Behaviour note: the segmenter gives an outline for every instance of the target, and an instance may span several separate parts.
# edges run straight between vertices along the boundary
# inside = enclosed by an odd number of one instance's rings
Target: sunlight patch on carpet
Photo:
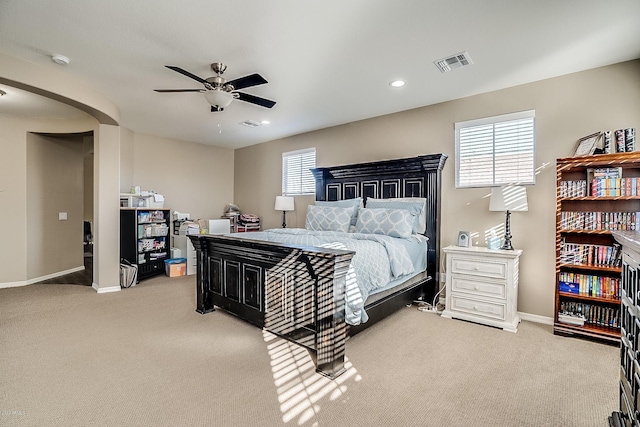
[[[363,380],[349,360],[345,357],[345,372],[333,380],[315,372],[315,365],[309,353],[305,348],[263,330],[263,335],[271,360],[271,367],[282,414],[282,418],[285,423],[294,422],[298,425],[309,423],[321,409],[321,405],[336,401],[345,395],[349,385]]]

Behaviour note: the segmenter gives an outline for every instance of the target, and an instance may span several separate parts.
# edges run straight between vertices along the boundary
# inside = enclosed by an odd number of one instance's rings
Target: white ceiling
[[[405,110],[624,61],[640,58],[640,0],[387,0],[183,0],[132,1],[128,0],[0,0],[0,52],[46,67],[62,69],[49,59],[52,54],[63,54],[72,60],[63,71],[87,82],[120,108],[122,126],[140,132],[225,147],[242,147],[313,130]],[[223,62],[229,66],[224,77],[233,79],[257,72],[270,83],[241,91],[277,101],[272,110],[236,100],[221,113],[211,113],[202,93],[155,93],[153,89],[202,87],[199,83],[163,66],[175,65],[203,78],[212,77],[211,62]],[[52,101],[50,107],[26,103],[7,108],[13,88],[0,87],[9,93],[0,99],[0,114],[54,115],[79,114]],[[466,51],[475,64],[442,75],[432,61]],[[239,122],[269,120],[272,124],[249,128]],[[405,87],[395,90],[387,84],[396,78],[408,81]]]

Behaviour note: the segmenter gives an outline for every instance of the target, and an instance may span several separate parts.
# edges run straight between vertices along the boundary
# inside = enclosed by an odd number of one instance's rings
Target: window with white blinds
[[[535,148],[535,110],[521,112],[462,122],[455,124],[456,147],[456,188],[499,186],[512,183],[525,184],[535,184],[534,156]]]
[[[316,153],[315,148],[301,150],[283,153],[282,172],[282,195],[289,196],[315,194],[315,181],[313,175],[310,171],[311,168],[315,168],[316,162]]]

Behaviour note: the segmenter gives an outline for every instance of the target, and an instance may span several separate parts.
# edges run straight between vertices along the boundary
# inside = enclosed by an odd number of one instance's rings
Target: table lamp
[[[283,212],[282,228],[286,228],[286,211],[294,211],[294,198],[289,196],[276,196],[275,206],[274,210],[279,210]]]
[[[514,250],[511,243],[510,220],[510,213],[516,211],[527,211],[528,209],[526,187],[513,185],[507,185],[509,186],[497,187],[492,188],[489,209],[491,211],[502,211],[506,212],[504,245],[499,249],[506,250]]]

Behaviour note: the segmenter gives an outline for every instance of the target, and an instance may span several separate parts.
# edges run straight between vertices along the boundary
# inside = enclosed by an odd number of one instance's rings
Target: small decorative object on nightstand
[[[517,299],[520,250],[490,250],[485,247],[469,247],[449,246],[443,249],[446,255],[446,307],[442,315],[443,317],[460,319],[497,327],[510,332],[517,332],[517,327],[520,321],[517,311]]]

